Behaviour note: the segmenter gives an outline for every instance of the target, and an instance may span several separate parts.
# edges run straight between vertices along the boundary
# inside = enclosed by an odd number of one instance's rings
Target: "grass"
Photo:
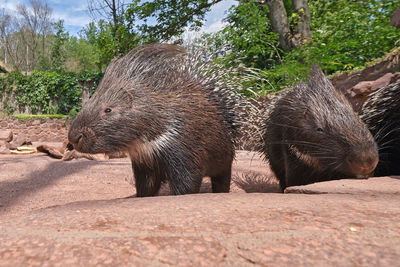
[[[0,114],[0,116],[5,117],[17,118],[20,122],[23,122],[31,120],[39,119],[54,118],[66,119],[66,120],[71,118],[69,117],[71,116],[59,114],[44,114],[40,115],[30,114],[20,114],[10,115]]]

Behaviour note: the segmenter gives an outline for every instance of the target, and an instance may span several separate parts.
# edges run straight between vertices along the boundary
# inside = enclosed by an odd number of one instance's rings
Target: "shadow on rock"
[[[206,177],[207,178],[203,178],[199,193],[194,193],[197,194],[208,193],[212,193],[212,186],[210,180],[210,178]],[[168,182],[166,182],[162,184],[161,187],[159,191],[155,196],[174,196],[171,191]],[[134,188],[135,184],[134,177],[132,177],[129,182]],[[123,198],[122,199],[136,198],[137,197],[135,193],[134,195]]]
[[[86,169],[96,164],[96,162],[86,161],[80,161],[68,163],[58,161],[54,161],[49,163],[45,169],[41,170],[34,171],[29,173],[27,177],[21,180],[13,181],[6,181],[0,182],[0,208],[9,207],[13,205],[21,198],[29,194],[37,191],[49,186],[59,180],[64,178],[69,175],[76,173],[83,169]],[[3,158],[0,162],[3,161]],[[1,209],[0,213],[2,213]]]

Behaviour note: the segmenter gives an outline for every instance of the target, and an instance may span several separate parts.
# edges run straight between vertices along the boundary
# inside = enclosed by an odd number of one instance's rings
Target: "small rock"
[[[7,142],[11,142],[13,139],[13,132],[10,130],[0,130],[0,140],[6,141]]]
[[[0,147],[5,147],[9,149],[11,145],[10,144],[9,142],[2,140],[0,140]]]
[[[8,147],[5,145],[0,145],[0,154],[9,154],[11,153],[9,147]]]
[[[370,81],[362,81],[350,89],[355,95],[363,94],[367,94],[371,93],[372,83],[374,82]]]
[[[11,142],[11,149],[16,149],[18,147],[25,145],[32,145],[32,141],[31,141],[30,137],[28,137],[22,134],[19,134],[16,138],[16,139]]]
[[[400,194],[400,190],[398,186],[395,185],[399,184],[399,178],[389,177],[373,177],[366,179],[346,179],[327,181],[321,182],[305,185],[288,187],[285,189],[285,193],[306,194],[361,194],[370,194],[375,195],[380,193],[397,195]]]
[[[361,108],[364,102],[368,99],[370,94],[396,81],[400,78],[400,74],[398,73],[387,73],[379,78],[375,80],[371,81],[364,81],[360,82],[351,88],[346,92],[346,95],[349,99],[355,111],[358,112]]]
[[[59,159],[63,158],[64,154],[63,153],[63,148],[61,147],[55,147],[44,144],[42,145],[37,146],[37,150],[40,152],[46,153],[50,156]]]

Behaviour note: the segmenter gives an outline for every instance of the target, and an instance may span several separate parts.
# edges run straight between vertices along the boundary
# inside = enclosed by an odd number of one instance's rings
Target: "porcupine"
[[[398,80],[372,93],[367,101],[363,105],[360,112],[360,116],[367,126],[373,135],[378,146],[379,154],[379,162],[374,172],[374,176],[400,175],[400,94],[400,80]]]
[[[235,154],[234,141],[237,131],[235,120],[235,99],[225,83],[220,81],[228,73],[210,71],[209,65],[200,60],[201,54],[197,55],[185,51],[182,47],[165,44],[152,44],[135,48],[123,57],[112,61],[108,67],[99,87],[71,124],[68,137],[76,150],[87,153],[112,153],[127,149],[131,159],[137,193],[139,197],[156,195],[162,182],[169,181],[171,192],[177,194],[198,193],[203,176],[211,177],[212,192],[229,192],[230,186],[232,162]]]
[[[302,185],[322,181],[346,178],[366,178],[372,173],[378,162],[377,146],[370,132],[354,111],[348,101],[342,93],[336,90],[318,66],[313,66],[309,83],[300,83],[277,100],[269,115],[265,120],[263,128],[263,143],[261,151],[269,162],[272,169],[280,183],[282,191],[289,186]]]

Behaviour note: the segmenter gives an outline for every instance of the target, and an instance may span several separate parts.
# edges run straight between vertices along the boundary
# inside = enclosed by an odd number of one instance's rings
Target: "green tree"
[[[104,70],[105,68],[114,56],[114,45],[113,38],[111,34],[111,29],[107,23],[103,20],[100,20],[97,24],[93,22],[89,23],[82,31],[81,34],[92,46],[96,47],[97,53],[97,58],[96,62],[99,70]]]
[[[262,86],[264,91],[276,90],[305,78],[310,63],[319,63],[328,74],[343,70],[362,68],[370,61],[383,56],[396,46],[396,43],[399,39],[399,30],[389,25],[390,16],[399,3],[393,0],[383,1],[340,1],[310,1],[311,24],[313,31],[312,41],[304,44],[296,49],[285,51],[278,45],[277,38],[272,31],[272,24],[264,17],[268,10],[254,1],[250,1],[231,8],[226,19],[227,25],[221,32],[206,36],[205,41],[215,54],[219,55],[219,61],[223,61],[226,66],[241,64],[262,69],[259,75],[265,80],[269,81]],[[290,17],[292,27],[296,26],[297,16]],[[288,11],[292,8],[290,1],[286,1]]]
[[[319,63],[329,75],[337,71],[361,68],[371,61],[382,56],[396,46],[396,42],[400,39],[398,29],[389,26],[390,16],[398,5],[398,0],[374,0],[368,1],[354,0],[350,1],[342,0],[335,1],[317,0],[308,1],[304,0],[241,0],[237,6],[231,8],[226,19],[227,25],[222,31],[204,36],[199,45],[206,43],[226,66],[241,64],[262,69],[259,74],[269,81],[266,85],[276,90],[304,78],[311,63]],[[126,11],[127,20],[135,24],[137,20],[141,20],[145,23],[138,26],[139,31],[150,40],[169,40],[174,36],[182,34],[186,27],[198,28],[202,25],[205,13],[220,0],[205,0],[201,1],[187,0],[154,0],[144,1],[135,0]],[[151,19],[155,19],[156,23],[150,23]]]
[[[138,20],[145,22],[137,27],[141,34],[145,36],[148,41],[160,40],[165,41],[170,40],[172,36],[181,36],[187,26],[192,30],[198,29],[203,25],[205,15],[213,5],[223,0],[154,0],[148,1],[134,0],[127,10],[126,15],[128,21],[133,25]],[[240,3],[252,2],[269,7],[269,11],[265,16],[269,18],[272,27],[272,31],[279,34],[279,40],[281,47],[285,50],[289,50],[302,44],[311,37],[310,20],[308,5],[308,0],[256,0],[239,0]],[[297,17],[296,24],[291,29],[289,26],[289,17]],[[152,25],[148,23],[150,18],[156,18],[156,23]],[[286,12],[289,6],[290,12]]]
[[[299,52],[305,54],[307,59],[311,60],[311,58],[323,65],[324,69],[330,73],[340,70],[359,68],[365,66],[366,63],[383,56],[397,45],[396,44],[400,37],[399,30],[390,25],[390,16],[399,4],[397,0],[388,0],[354,1],[339,0],[335,1],[310,1],[311,19],[313,34],[313,43],[292,54],[297,58]]]
[[[138,26],[139,32],[145,37],[148,42],[153,41],[161,40],[165,41],[174,36],[180,36],[185,31],[185,27],[189,26],[192,30],[200,28],[203,24],[205,14],[209,11],[211,6],[221,1],[222,0],[178,0],[174,1],[166,0],[157,0],[149,1],[133,0],[132,4],[130,4],[126,12],[126,17],[130,25],[135,25],[137,20],[142,20],[144,23]],[[154,25],[149,25],[149,18],[153,18],[156,18],[157,23]]]
[[[223,42],[230,52],[225,58],[229,62],[237,61],[249,67],[253,67],[262,69],[274,67],[280,59],[283,52],[279,46],[279,38],[278,34],[272,31],[271,23],[266,15],[268,12],[268,7],[256,1],[249,1],[230,8],[228,15],[225,21],[229,26],[225,27],[221,32],[225,42]]]
[[[73,36],[68,40],[67,49],[67,54],[68,52],[66,63],[66,70],[75,72],[88,71],[101,71],[101,68],[98,68],[99,62],[98,60],[100,52],[95,45],[90,44],[86,39]]]
[[[51,71],[57,72],[61,72],[65,70],[66,52],[65,48],[65,44],[69,37],[68,33],[65,31],[64,24],[63,20],[59,20],[58,22],[54,23],[54,28],[56,32],[53,37],[53,42],[51,46],[50,58],[51,66]]]
[[[113,47],[113,52],[114,56],[118,56],[125,53],[125,47],[122,45],[126,40],[123,39],[129,31],[125,31],[126,27],[124,17],[125,19],[125,0],[88,0],[87,3],[89,12],[95,21],[99,21],[98,18],[107,22],[112,37],[115,44]]]
[[[97,24],[93,22],[89,23],[81,32],[81,36],[88,41],[88,43],[96,47],[98,54],[97,64],[99,70],[104,70],[105,68],[114,56],[119,56],[123,55],[130,51],[133,48],[138,45],[139,41],[137,34],[133,33],[127,26],[123,25],[119,26],[116,32],[118,38],[114,38],[112,25],[110,23],[103,20],[99,20]],[[114,51],[119,51],[116,55]]]

